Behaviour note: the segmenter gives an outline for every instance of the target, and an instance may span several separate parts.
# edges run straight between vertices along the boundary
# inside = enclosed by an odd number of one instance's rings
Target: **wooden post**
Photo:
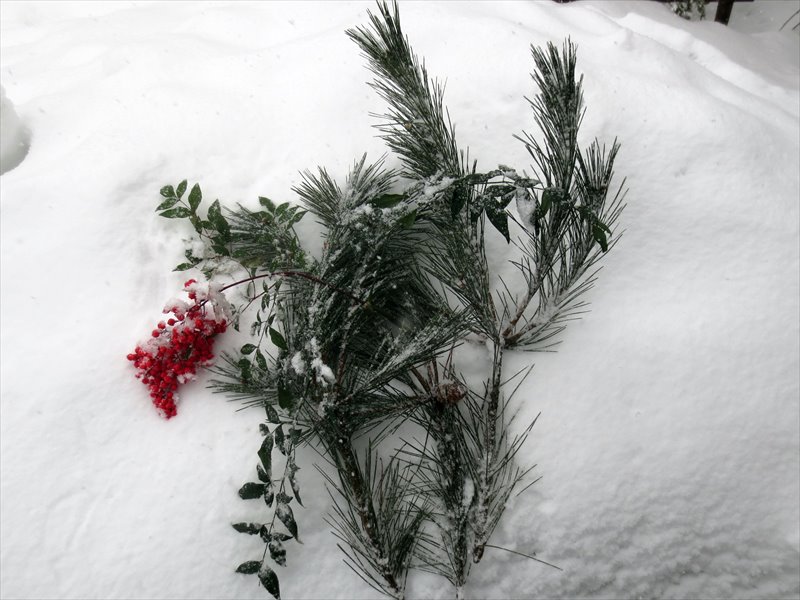
[[[715,21],[726,25],[728,24],[733,6],[735,0],[719,0],[717,5],[717,9],[715,15]]]

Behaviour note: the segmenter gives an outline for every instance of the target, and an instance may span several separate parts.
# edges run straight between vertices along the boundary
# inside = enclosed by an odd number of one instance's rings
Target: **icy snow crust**
[[[567,329],[557,354],[511,356],[508,373],[535,360],[534,372],[515,399],[520,427],[542,411],[522,460],[544,478],[512,503],[492,542],[558,564],[563,573],[492,548],[473,572],[466,595],[478,598],[791,598],[800,595],[799,463],[798,111],[798,36],[790,31],[754,34],[737,31],[737,4],[730,29],[711,22],[685,23],[656,2],[581,2],[566,6],[547,2],[403,3],[404,28],[432,73],[448,79],[446,98],[461,143],[487,170],[501,162],[523,169],[531,162],[511,134],[535,129],[523,95],[532,95],[529,46],[571,37],[578,44],[588,107],[583,137],[623,141],[616,171],[628,177],[629,205],[622,219],[626,231],[590,294],[593,312]],[[153,215],[162,184],[200,180],[205,197],[255,204],[258,193],[285,200],[301,169],[324,165],[340,178],[364,150],[377,159],[385,150],[366,114],[385,109],[364,83],[369,77],[344,28],[365,23],[368,3],[1,3],[2,85],[35,140],[25,161],[0,179],[2,303],[2,575],[0,595],[11,598],[264,598],[255,578],[234,574],[237,563],[261,557],[261,541],[234,532],[229,523],[262,518],[260,503],[239,501],[235,490],[255,474],[259,414],[232,407],[198,382],[186,386],[178,419],[159,418],[124,357],[187,277],[169,272],[182,259],[184,228]],[[345,567],[322,517],[328,503],[320,475],[309,467],[300,472],[308,509],[296,511],[304,545],[292,548],[280,580],[285,598],[370,598],[375,594]],[[452,598],[445,581],[416,573],[409,580],[409,598]],[[307,218],[303,234],[318,245],[316,224]],[[232,331],[219,341],[231,349],[243,342]],[[500,266],[509,251],[499,238],[494,249]],[[795,10],[797,2],[784,2],[786,16]]]

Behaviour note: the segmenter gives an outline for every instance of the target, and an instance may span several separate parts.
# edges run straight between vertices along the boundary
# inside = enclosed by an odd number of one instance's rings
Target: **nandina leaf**
[[[281,542],[277,540],[273,540],[268,543],[268,547],[272,560],[281,566],[286,566],[286,551]]]
[[[278,414],[274,407],[270,404],[267,404],[265,407],[267,415],[267,419],[269,423],[278,424],[280,423],[280,419]]]
[[[296,474],[300,469],[296,466],[293,455],[290,455],[288,460],[289,466],[289,479],[292,490],[295,498],[302,507],[303,505],[300,495],[300,489],[299,485],[297,481]]]
[[[274,345],[283,350],[288,350],[287,344],[284,338],[280,332],[275,329],[270,327],[269,332],[270,338]]]
[[[160,195],[161,195],[166,198],[170,198],[175,196],[175,192],[173,186],[169,185],[166,185],[160,189]]]
[[[217,231],[222,242],[227,242],[230,238],[230,229],[227,221],[222,214],[219,200],[215,200],[213,204],[209,207],[207,217],[213,228]]]
[[[243,485],[238,492],[239,497],[244,500],[255,499],[262,497],[265,491],[265,485],[263,484],[250,482]]]
[[[248,561],[239,565],[236,570],[237,573],[248,574],[254,574],[258,572],[261,566],[261,561]]]
[[[178,198],[174,197],[170,197],[165,200],[160,204],[159,204],[155,210],[159,211],[168,209],[175,205],[179,200]]]
[[[607,252],[608,248],[608,244],[606,235],[602,227],[601,227],[596,224],[594,224],[592,228],[593,237],[595,241],[599,244],[603,252]]]
[[[160,213],[160,216],[167,218],[182,218],[189,217],[191,214],[188,208],[182,207],[178,207],[167,210]]]
[[[297,541],[300,542],[298,534],[298,530],[296,522],[294,518],[292,509],[284,499],[288,498],[284,495],[279,495],[275,514]]]
[[[272,507],[273,501],[275,496],[271,482],[266,486],[264,498],[265,502],[268,507]]]
[[[276,600],[280,600],[280,591],[278,577],[264,562],[261,566],[261,568],[258,572],[258,576],[261,583],[265,588]]]
[[[256,356],[255,354],[256,362],[261,370],[267,371],[268,369],[267,363],[266,359],[260,350],[256,350]]]
[[[288,388],[281,384],[278,384],[278,403],[280,407],[285,410],[290,410],[293,404],[293,400],[291,392]]]
[[[188,270],[196,266],[191,263],[181,263],[174,268],[173,271],[179,272]]]
[[[265,197],[259,197],[259,201],[261,205],[265,207],[268,210],[273,213],[275,212],[275,206],[274,204],[269,198]]]
[[[185,192],[185,191],[187,187],[187,180],[182,180],[178,185],[176,190],[176,194],[178,198],[181,198]]]
[[[285,438],[283,430],[281,425],[280,425],[274,429],[273,433],[275,440],[275,445],[284,456],[286,455]]]
[[[242,533],[246,533],[251,535],[258,534],[263,526],[260,524],[243,522],[232,524],[232,527],[237,531]]]
[[[199,184],[195,184],[192,188],[189,194],[188,199],[189,205],[192,212],[195,212],[198,206],[200,205],[202,198],[201,188],[200,188]],[[183,182],[184,188],[185,190],[185,182]]]
[[[270,539],[279,541],[283,542],[288,540],[293,539],[292,536],[281,532],[273,532],[271,533],[270,534]]]
[[[465,181],[459,180],[454,185],[451,200],[451,216],[453,221],[466,203],[469,197],[469,188]]]
[[[256,350],[256,346],[252,344],[246,344],[241,347],[240,351],[243,355],[247,355],[250,354]]]
[[[372,205],[378,208],[391,208],[395,206],[405,199],[405,195],[401,194],[386,194],[374,198],[371,202]]]
[[[251,363],[246,359],[244,358],[239,360],[237,364],[240,369],[242,379],[246,382],[251,379]]]
[[[262,444],[258,452],[258,455],[265,470],[268,475],[266,482],[271,480],[272,463],[271,459],[271,455],[274,443],[272,433],[264,437]]]
[[[486,205],[485,209],[487,217],[492,224],[505,238],[510,243],[510,236],[508,224],[508,217],[504,207],[492,199],[485,203]]]
[[[265,470],[259,463],[256,466],[258,479],[265,483],[271,483],[271,475],[265,471]]]
[[[300,429],[294,428],[289,428],[289,438],[291,443],[290,448],[298,447],[302,432]]]

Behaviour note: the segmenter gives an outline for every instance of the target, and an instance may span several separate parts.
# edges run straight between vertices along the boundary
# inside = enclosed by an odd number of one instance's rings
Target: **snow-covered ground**
[[[565,569],[563,573],[495,549],[472,571],[469,598],[796,598],[800,593],[800,116],[798,32],[780,26],[800,5],[796,0],[736,4],[730,26],[681,20],[658,2],[587,0],[566,5],[549,2],[404,2],[403,26],[432,73],[447,79],[446,99],[460,140],[486,169],[502,162],[525,169],[530,161],[512,133],[535,130],[524,96],[533,95],[529,46],[570,37],[578,44],[588,110],[582,135],[623,142],[616,172],[628,177],[628,207],[621,220],[626,231],[590,294],[593,311],[566,331],[558,353],[514,356],[509,369],[536,361],[534,372],[516,399],[522,421],[543,412],[522,460],[545,477],[511,504],[492,543],[538,556]],[[124,357],[150,328],[185,277],[169,271],[182,258],[182,230],[153,213],[162,184],[199,180],[207,198],[254,204],[258,194],[289,200],[300,170],[322,164],[340,175],[365,151],[375,158],[385,151],[367,115],[384,107],[368,86],[364,61],[342,30],[365,22],[371,2],[4,2],[0,3],[1,83],[20,120],[3,107],[2,144],[23,161],[0,178],[2,454],[0,595],[4,598],[264,598],[255,577],[232,573],[237,563],[259,557],[261,542],[234,532],[229,523],[259,517],[258,507],[239,500],[235,490],[253,475],[261,415],[229,404],[197,382],[185,388],[177,419],[159,418]],[[322,517],[329,504],[320,475],[309,467],[301,472],[307,509],[297,512],[304,545],[291,547],[281,583],[286,598],[368,598],[375,594],[345,566]],[[453,597],[445,581],[415,573],[409,581],[409,599]],[[303,229],[314,240],[318,232],[309,218]]]

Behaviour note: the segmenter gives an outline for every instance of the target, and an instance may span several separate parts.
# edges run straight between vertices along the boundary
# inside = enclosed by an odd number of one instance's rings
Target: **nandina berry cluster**
[[[167,419],[177,415],[176,402],[178,398],[177,389],[180,384],[196,378],[198,368],[210,364],[213,359],[213,347],[215,336],[226,331],[230,313],[230,307],[217,286],[202,286],[192,279],[185,283],[184,287],[192,304],[179,300],[172,300],[165,307],[162,313],[174,315],[165,321],[160,321],[147,341],[138,345],[127,357],[138,371],[136,375],[149,389],[153,403]]]

